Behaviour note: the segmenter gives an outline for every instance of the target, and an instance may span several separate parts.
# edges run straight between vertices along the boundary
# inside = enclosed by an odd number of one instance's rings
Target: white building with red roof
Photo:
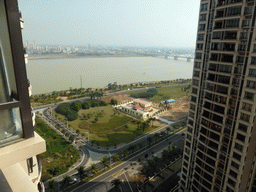
[[[134,103],[129,103],[121,105],[120,106],[119,108],[124,112],[139,119],[145,120],[149,118],[149,111],[153,110],[152,109],[152,102],[147,101],[140,99],[136,99],[132,102]]]

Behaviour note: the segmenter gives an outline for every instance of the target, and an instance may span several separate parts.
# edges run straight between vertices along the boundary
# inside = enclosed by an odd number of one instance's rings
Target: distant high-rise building
[[[33,50],[36,50],[37,48],[36,42],[34,40],[33,45]]]
[[[0,0],[0,18],[1,24],[0,37],[0,192],[44,192],[44,186],[41,181],[42,167],[37,155],[46,151],[45,141],[34,131],[35,121],[35,113],[32,113],[30,103],[29,96],[31,93],[31,87],[26,75],[26,71],[24,55],[24,51],[22,43],[21,30],[23,20],[19,17],[21,16],[18,7],[17,0]]]
[[[252,192],[256,191],[256,123],[255,119],[256,101],[256,58],[255,1],[251,0],[201,0],[197,39],[192,83],[191,96],[183,161],[179,191],[210,192]]]

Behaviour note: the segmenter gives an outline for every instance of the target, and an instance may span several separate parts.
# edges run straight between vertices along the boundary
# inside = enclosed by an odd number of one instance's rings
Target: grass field
[[[151,98],[146,98],[146,99],[154,102],[158,102],[163,101],[169,99],[176,99],[189,94],[186,92],[191,90],[189,89],[186,91],[184,91],[180,90],[184,87],[188,87],[187,85],[183,86],[178,86],[163,88],[157,88],[158,92],[159,93],[155,96]],[[134,92],[132,93],[146,92],[144,91],[139,91],[138,92]]]
[[[43,169],[42,174],[42,180],[45,181],[57,175],[59,175],[66,172],[70,166],[71,166],[78,160],[79,156],[79,152],[68,142],[60,136],[40,119],[36,118],[36,124],[35,129],[37,133],[45,139],[47,151],[44,153],[39,155],[39,159],[41,160]]]
[[[78,114],[79,114],[79,118],[77,120],[68,122],[69,126],[76,130],[79,129],[80,133],[85,133],[87,138],[86,132],[90,131],[90,137],[89,139],[93,141],[97,144],[101,146],[113,146],[122,143],[128,143],[132,141],[137,137],[143,134],[142,129],[138,130],[138,126],[134,121],[134,119],[122,113],[117,111],[110,105],[107,106],[90,108],[86,110],[81,109]],[[57,114],[57,117],[63,121],[64,121],[65,117],[63,115]],[[91,113],[91,117],[87,119],[82,118],[87,115]],[[145,131],[147,132],[153,129],[149,126]],[[96,123],[95,118],[98,115],[98,120]],[[104,115],[99,116],[100,113]],[[157,127],[152,127],[155,128]]]

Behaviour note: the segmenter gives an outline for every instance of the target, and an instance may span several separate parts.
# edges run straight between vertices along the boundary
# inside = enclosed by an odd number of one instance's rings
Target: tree
[[[82,103],[82,109],[89,109],[91,106],[91,104],[85,101],[85,102]]]
[[[153,129],[153,123],[156,119],[157,118],[153,117],[149,119],[151,119],[151,126]]]
[[[126,150],[125,148],[123,151],[122,149],[122,153],[125,159],[126,155],[127,157],[128,152],[127,148]]]
[[[56,184],[58,183],[53,180],[51,180],[48,182],[47,189],[51,192],[57,191],[55,190],[57,189]]]
[[[141,151],[142,146],[143,148],[143,143],[141,142],[139,143],[138,144],[138,145]]]
[[[120,179],[115,179],[111,181],[112,186],[114,186],[115,191],[118,191],[118,188],[121,183]]]
[[[117,105],[117,100],[111,99],[111,105]]]
[[[86,171],[84,167],[82,166],[81,166],[77,168],[78,174],[81,181],[86,177]]]
[[[144,132],[148,125],[148,124],[145,120],[143,123],[142,121],[142,126],[143,132]]]
[[[69,141],[72,143],[74,140],[75,139],[74,136],[71,135],[69,138]]]
[[[138,131],[139,130],[141,123],[142,122],[138,120],[136,121],[137,127]]]
[[[171,130],[170,131],[170,127],[167,127],[166,130],[167,136]]]
[[[96,172],[97,174],[98,170],[97,164],[93,163],[95,164],[91,164],[91,172],[95,174]]]
[[[105,155],[101,161],[102,166],[103,164],[104,170],[106,166],[107,168],[109,165],[109,160]]]
[[[119,160],[119,155],[116,154],[112,156],[113,161],[116,162]]]
[[[80,130],[78,129],[76,129],[76,133],[79,134],[80,134]]]
[[[70,184],[72,180],[70,176],[65,176],[61,183],[61,185],[63,188],[67,188]]]
[[[151,137],[148,137],[147,140],[149,144],[150,147],[152,140],[152,138]]]
[[[79,101],[74,101],[76,102],[72,102],[70,106],[71,110],[72,108],[73,110],[78,112],[82,107],[82,103]]]
[[[155,141],[159,138],[160,134],[159,133],[155,133],[154,135],[155,139]]]

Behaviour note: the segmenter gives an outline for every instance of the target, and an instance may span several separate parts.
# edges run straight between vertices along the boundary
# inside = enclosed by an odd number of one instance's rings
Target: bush
[[[93,102],[91,106],[92,107],[99,107],[99,102]]]
[[[117,100],[111,99],[111,105],[117,105]]]
[[[62,103],[64,104],[60,104],[55,110],[56,112],[63,115],[67,115],[67,114],[70,110],[70,104],[68,103]]]
[[[67,121],[72,121],[77,119],[78,118],[78,114],[77,111],[76,111],[73,110],[69,111],[67,115],[66,114],[66,118],[69,120]]]
[[[107,106],[108,104],[108,103],[104,101],[100,101],[99,105],[102,106]]]
[[[85,102],[82,103],[82,109],[89,109],[91,106],[91,104],[85,101]]]
[[[82,103],[79,101],[74,101],[76,102],[72,102],[70,106],[70,108],[78,112],[82,107]]]
[[[153,97],[158,94],[158,90],[156,89],[148,89],[146,92],[132,93],[131,96],[137,98],[148,98]]]

